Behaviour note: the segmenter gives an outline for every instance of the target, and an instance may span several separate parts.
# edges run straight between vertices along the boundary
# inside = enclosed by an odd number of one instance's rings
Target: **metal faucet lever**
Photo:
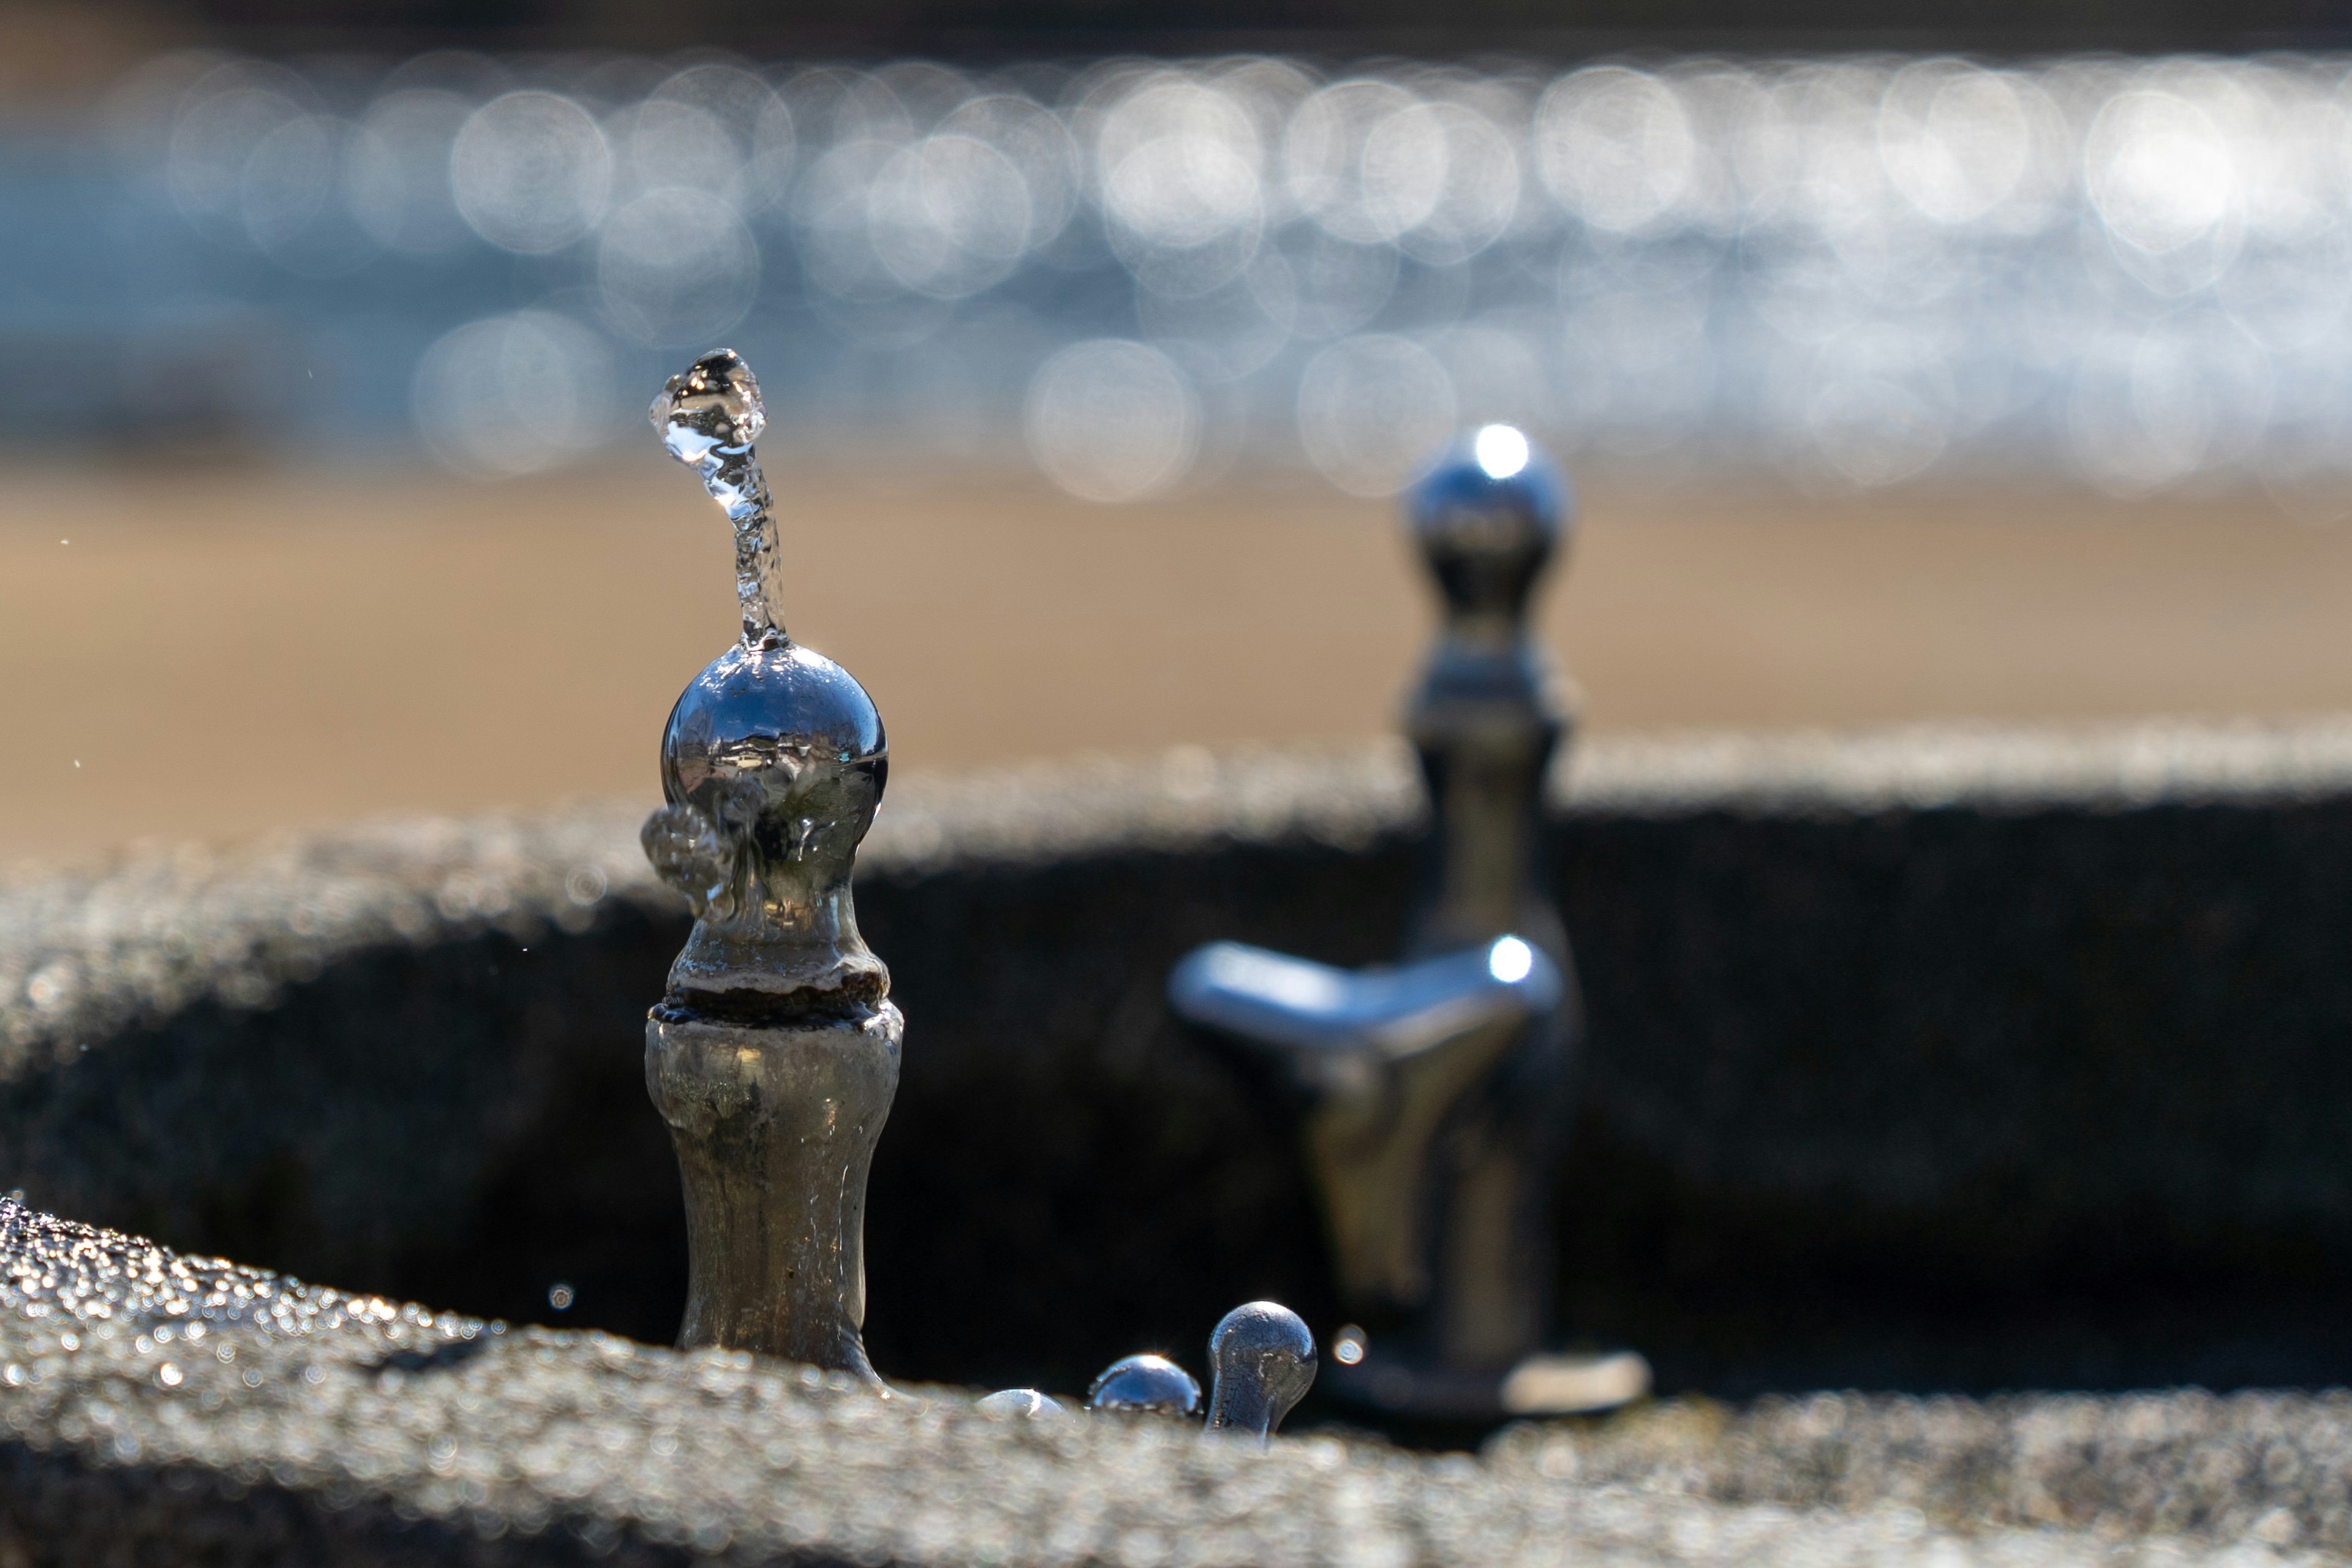
[[[1568,1066],[1580,1016],[1564,929],[1538,874],[1544,776],[1570,721],[1555,678],[1526,620],[1534,587],[1565,532],[1573,505],[1563,475],[1514,427],[1488,425],[1449,451],[1410,493],[1410,527],[1442,595],[1444,622],[1406,715],[1431,800],[1433,829],[1400,967],[1354,973],[1229,942],[1196,949],[1171,973],[1170,1003],[1178,1015],[1275,1059],[1308,1099],[1302,1131],[1343,1303],[1360,1318],[1335,1342],[1331,1386],[1341,1398],[1404,1415],[1465,1420],[1591,1405],[1593,1382],[1540,1354],[1550,1309],[1549,1189],[1567,1110]]]
[[[888,997],[888,972],[860,939],[850,889],[855,853],[874,817],[888,772],[886,734],[873,701],[846,670],[787,637],[773,603],[780,557],[767,488],[751,447],[765,421],[756,380],[739,356],[721,349],[669,381],[650,413],[667,447],[698,472],[735,526],[741,637],[688,686],[668,718],[659,757],[666,803],[645,825],[643,845],[659,877],[688,897],[696,922],[646,1027],[647,1090],[670,1128],[683,1178],[689,1244],[689,1289],[678,1345],[745,1349],[850,1373],[886,1394],[864,1351],[863,1218],[869,1164],[897,1089],[904,1020]]]

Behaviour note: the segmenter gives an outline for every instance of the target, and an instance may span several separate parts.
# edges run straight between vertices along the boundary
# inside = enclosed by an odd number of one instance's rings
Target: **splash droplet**
[[[776,610],[781,561],[770,493],[752,446],[767,422],[758,382],[744,361],[730,349],[709,353],[667,382],[649,410],[649,418],[668,451],[697,472],[712,499],[719,502],[736,528],[736,573],[745,646],[775,646],[788,640]]]

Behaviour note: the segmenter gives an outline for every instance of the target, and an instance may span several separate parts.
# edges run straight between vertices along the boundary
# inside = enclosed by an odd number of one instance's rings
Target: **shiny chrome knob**
[[[1568,704],[1528,620],[1535,587],[1570,528],[1573,498],[1560,471],[1516,428],[1490,425],[1466,435],[1415,485],[1407,500],[1408,524],[1441,596],[1444,622],[1408,704],[1407,725],[1429,790],[1431,829],[1399,967],[1351,972],[1227,942],[1192,952],[1171,973],[1170,1004],[1180,1016],[1277,1061],[1304,1093],[1303,1142],[1325,1221],[1339,1298],[1362,1326],[1355,1354],[1328,1374],[1339,1397],[1445,1419],[1499,1416],[1511,1372],[1541,1349],[1550,1310],[1550,1189],[1568,1113],[1568,1068],[1580,1012],[1564,926],[1543,885],[1544,778],[1569,725]]]

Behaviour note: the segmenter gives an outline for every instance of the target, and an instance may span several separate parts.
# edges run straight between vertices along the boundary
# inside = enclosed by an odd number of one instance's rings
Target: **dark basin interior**
[[[1582,811],[1559,817],[1549,851],[1590,1011],[1581,1106],[1559,1186],[1561,1336],[1644,1350],[1664,1391],[2280,1385],[2352,1381],[2352,798],[2106,808]],[[909,1020],[901,1090],[872,1176],[868,1338],[877,1365],[898,1378],[1077,1389],[1112,1356],[1155,1345],[1190,1360],[1223,1309],[1257,1295],[1287,1300],[1327,1332],[1339,1318],[1281,1097],[1166,1015],[1165,971],[1193,942],[1223,935],[1349,963],[1391,954],[1413,883],[1413,845],[1394,836],[1359,852],[1285,840],[1176,852],[1126,848],[866,878],[860,916]],[[673,1155],[641,1085],[642,1018],[686,930],[685,915],[614,898],[583,931],[482,935],[357,951],[258,1012],[204,1002],[15,1075],[0,1100],[0,1174],[42,1207],[314,1279],[480,1313],[669,1340],[683,1296],[683,1237]]]

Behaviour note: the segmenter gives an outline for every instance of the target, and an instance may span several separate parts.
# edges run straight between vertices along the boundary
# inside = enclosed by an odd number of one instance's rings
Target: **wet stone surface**
[[[989,1416],[960,1391],[917,1389],[887,1402],[813,1371],[718,1351],[684,1355],[599,1334],[518,1329],[325,1289],[34,1213],[0,1202],[0,1552],[11,1563],[743,1563],[1139,1564],[1637,1563],[1668,1564],[2113,1564],[2326,1561],[2298,1542],[2342,1551],[2352,1407],[2328,1398],[1808,1402],[1731,1417],[1706,1408],[1671,1409],[1591,1428],[1518,1428],[1485,1456],[1419,1456],[1327,1436],[1276,1438],[1268,1451],[1156,1418]]]

